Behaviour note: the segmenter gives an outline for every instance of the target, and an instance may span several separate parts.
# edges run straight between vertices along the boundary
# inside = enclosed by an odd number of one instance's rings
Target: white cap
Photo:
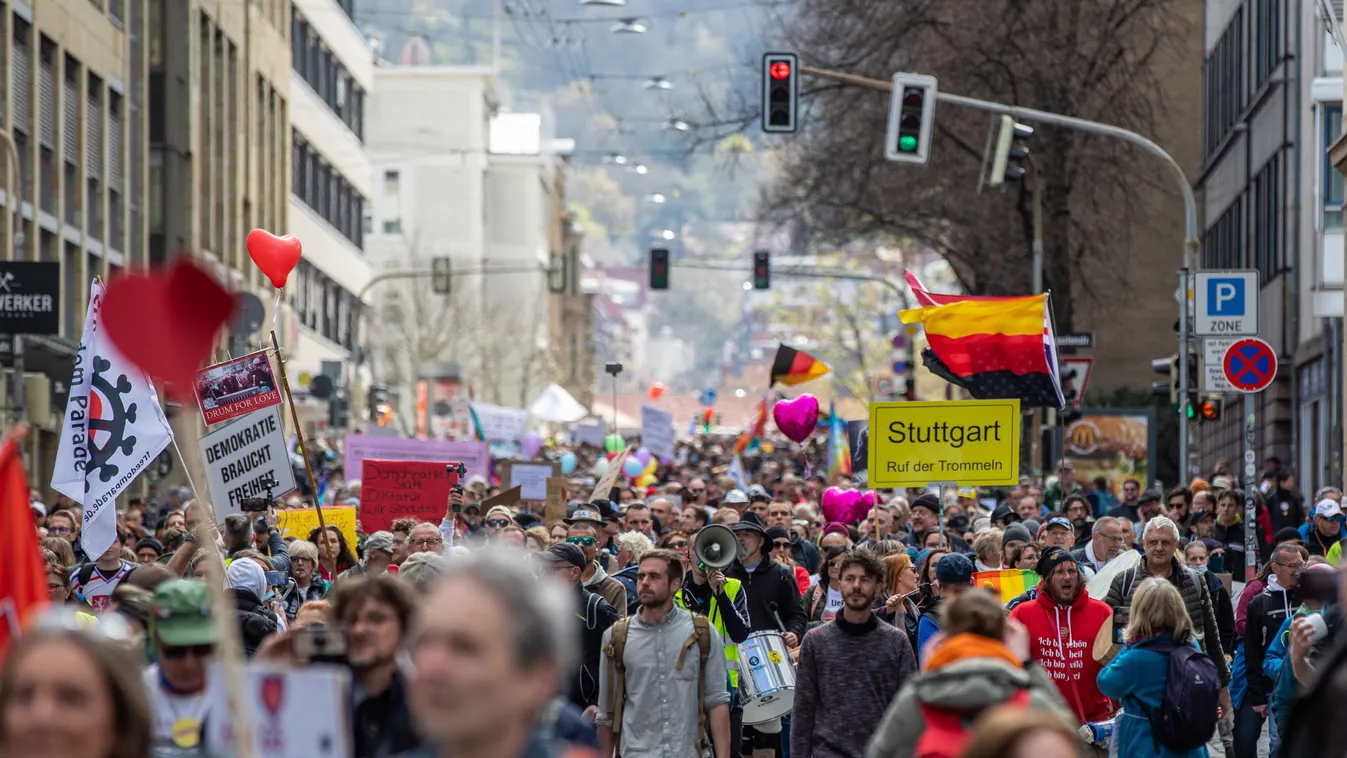
[[[43,516],[47,516],[47,508],[43,503],[36,501],[32,501],[30,504],[30,509],[37,512]]]
[[[1342,515],[1342,509],[1336,501],[1326,498],[1317,503],[1313,514],[1317,517],[1332,518]]]
[[[744,491],[737,489],[731,489],[725,496],[721,503],[730,504],[745,504],[749,502],[747,495]]]

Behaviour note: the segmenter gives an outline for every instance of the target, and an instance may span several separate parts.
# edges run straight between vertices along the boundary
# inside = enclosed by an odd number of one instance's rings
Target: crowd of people
[[[181,489],[124,506],[113,546],[93,557],[81,550],[82,511],[69,501],[31,504],[51,605],[5,652],[0,678],[0,755],[40,758],[204,758],[222,755],[207,737],[207,723],[236,718],[213,693],[232,639],[253,667],[334,667],[350,675],[347,743],[354,758],[543,758],[548,756],[646,758],[868,758],[1140,756],[1257,756],[1265,730],[1274,756],[1338,755],[1347,743],[1326,711],[1344,692],[1337,566],[1345,529],[1340,490],[1326,487],[1306,506],[1288,470],[1272,464],[1256,493],[1256,523],[1244,523],[1244,494],[1224,469],[1166,492],[1128,479],[1114,498],[1107,482],[1077,483],[1070,460],[1046,477],[995,490],[960,488],[876,492],[873,508],[854,524],[827,520],[820,505],[825,488],[851,483],[807,471],[790,451],[744,456],[741,474],[726,441],[702,436],[684,444],[649,488],[623,484],[593,495],[594,477],[574,475],[564,520],[552,523],[520,506],[480,506],[501,487],[478,476],[452,492],[439,521],[399,520],[352,543],[333,525],[298,539],[281,536],[277,508],[306,507],[292,494],[264,513],[229,515],[216,526],[209,508]],[[332,475],[322,500],[359,505],[360,482]],[[1035,579],[1013,599],[988,588],[991,576]],[[581,447],[578,471],[591,471],[603,452]],[[213,586],[227,593],[228,618],[215,613]],[[1258,555],[1246,555],[1244,529],[1254,528]]]

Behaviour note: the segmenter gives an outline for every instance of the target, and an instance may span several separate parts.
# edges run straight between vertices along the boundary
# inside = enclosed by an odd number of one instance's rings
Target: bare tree
[[[888,80],[893,71],[915,70],[938,76],[942,90],[1111,123],[1153,135],[1156,114],[1164,110],[1158,77],[1184,70],[1179,65],[1195,37],[1192,4],[1176,0],[889,0],[803,0],[787,34],[809,65]],[[787,143],[779,181],[767,203],[769,213],[804,237],[896,239],[925,246],[946,258],[967,290],[977,294],[1020,294],[1030,290],[1032,205],[1021,187],[975,195],[989,121],[986,113],[942,105],[938,111],[931,163],[925,167],[897,166],[881,159],[889,99],[880,93],[839,82],[809,82],[805,133]],[[1043,125],[1031,139],[1032,155],[1044,178],[1044,284],[1052,293],[1058,331],[1070,330],[1077,288],[1092,297],[1127,297],[1118,287],[1117,267],[1135,218],[1134,198],[1151,193],[1169,193],[1158,165],[1119,142]]]

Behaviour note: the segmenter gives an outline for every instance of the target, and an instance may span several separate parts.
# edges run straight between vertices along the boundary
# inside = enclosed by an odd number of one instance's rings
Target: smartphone
[[[1338,602],[1338,573],[1321,571],[1301,571],[1299,575],[1299,594],[1303,600],[1307,600],[1334,603]]]
[[[344,662],[347,654],[347,643],[346,630],[342,627],[319,623],[295,631],[293,638],[293,653],[295,657],[315,662]]]
[[[266,585],[272,587],[280,587],[288,584],[288,577],[287,572],[271,571],[264,572]]]
[[[263,512],[267,511],[271,504],[271,501],[265,498],[244,498],[239,501],[241,511],[250,513]]]

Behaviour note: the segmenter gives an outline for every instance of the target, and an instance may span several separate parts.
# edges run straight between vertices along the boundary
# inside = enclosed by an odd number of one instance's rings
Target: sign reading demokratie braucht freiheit
[[[1017,482],[1020,452],[1020,404],[1018,400],[974,400],[968,401],[871,403],[869,417],[869,459],[868,484],[870,488],[922,487],[934,482],[976,486],[1006,485]]]

